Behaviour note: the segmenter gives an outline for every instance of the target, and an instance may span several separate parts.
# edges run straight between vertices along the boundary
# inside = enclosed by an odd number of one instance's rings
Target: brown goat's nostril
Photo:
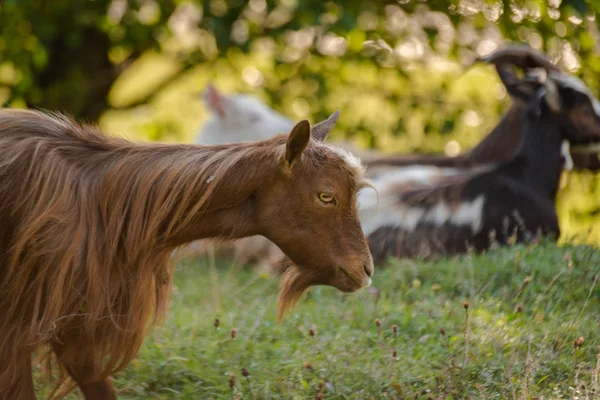
[[[365,272],[368,277],[371,277],[373,273],[373,268],[368,264],[364,264],[363,267]]]

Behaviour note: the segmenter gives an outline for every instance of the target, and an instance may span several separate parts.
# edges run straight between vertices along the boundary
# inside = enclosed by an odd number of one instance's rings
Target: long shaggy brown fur
[[[0,116],[0,195],[2,199],[0,213],[4,218],[0,246],[0,308],[4,311],[0,323],[0,358],[11,364],[19,360],[12,351],[50,342],[78,341],[78,345],[69,347],[78,353],[60,355],[64,359],[77,358],[84,352],[92,357],[87,363],[94,368],[94,376],[104,377],[123,368],[135,356],[143,340],[147,322],[153,312],[155,321],[164,317],[170,290],[169,247],[162,239],[174,237],[207,203],[212,191],[226,175],[225,170],[242,157],[245,150],[230,150],[217,155],[203,154],[196,149],[188,154],[172,151],[172,147],[148,146],[110,138],[91,128],[83,128],[62,117],[23,111],[3,110]],[[10,364],[0,376],[0,387],[7,387],[15,377],[9,374],[20,369]],[[230,162],[217,165],[227,155]],[[216,177],[210,185],[206,183],[210,175]],[[198,173],[198,164],[206,167]]]
[[[0,370],[0,388],[10,387],[20,369],[17,363],[39,344],[70,342],[59,358],[78,366],[83,353],[91,358],[85,362],[96,377],[105,377],[127,365],[136,354],[143,340],[148,321],[153,314],[154,322],[164,317],[171,286],[171,272],[168,261],[173,246],[167,239],[174,238],[192,222],[191,218],[209,206],[211,195],[229,177],[228,170],[248,154],[248,147],[224,148],[222,152],[203,152],[199,146],[185,152],[184,147],[137,144],[106,136],[92,127],[82,127],[59,115],[47,115],[29,111],[3,110],[0,114],[0,214],[3,218],[0,234],[0,336],[0,357],[5,365]]]

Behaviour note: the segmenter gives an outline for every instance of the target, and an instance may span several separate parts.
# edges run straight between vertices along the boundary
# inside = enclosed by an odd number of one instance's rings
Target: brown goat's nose
[[[374,270],[373,265],[372,263],[367,263],[363,265],[364,270],[367,276],[370,277],[372,276]]]

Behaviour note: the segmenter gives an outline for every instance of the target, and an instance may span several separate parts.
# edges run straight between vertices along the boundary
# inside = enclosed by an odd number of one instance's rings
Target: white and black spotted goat
[[[496,164],[478,164],[470,168],[439,168],[436,174],[424,176],[421,169],[411,176],[405,168],[399,168],[396,174],[385,173],[375,177],[374,182],[378,195],[372,191],[363,192],[359,198],[360,216],[375,262],[380,263],[390,256],[422,258],[439,255],[448,255],[466,252],[470,249],[481,251],[495,243],[526,242],[540,235],[558,238],[560,230],[555,208],[555,201],[562,169],[572,165],[567,146],[577,146],[582,152],[600,142],[600,105],[581,81],[573,76],[562,73],[555,67],[539,61],[538,54],[529,48],[513,47],[496,52],[482,61],[494,64],[510,95],[525,103],[521,140],[514,155]],[[525,78],[518,78],[514,66],[525,69]]]

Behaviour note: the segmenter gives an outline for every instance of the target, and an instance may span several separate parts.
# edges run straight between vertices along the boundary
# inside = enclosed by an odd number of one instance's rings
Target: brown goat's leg
[[[83,393],[86,400],[116,400],[117,398],[116,393],[111,383],[108,378],[102,381],[91,383],[78,383],[80,388]]]
[[[95,381],[90,379],[92,375],[92,370],[85,361],[85,355],[80,352],[75,352],[81,356],[75,357],[76,361],[70,359],[67,355],[71,354],[70,350],[59,344],[54,344],[53,348],[58,359],[61,364],[77,384],[84,396],[85,400],[116,400],[117,398],[114,388],[109,378]]]
[[[88,381],[85,373],[85,369],[76,371],[76,370],[69,368],[65,367],[65,368],[69,374],[76,382],[84,396],[85,400],[116,400],[117,398],[116,393],[112,384],[108,378],[99,381],[91,382]]]
[[[24,357],[19,364],[18,370],[16,378],[8,388],[4,387],[0,387],[0,400],[36,400],[36,397],[33,384],[31,359],[29,355]]]

